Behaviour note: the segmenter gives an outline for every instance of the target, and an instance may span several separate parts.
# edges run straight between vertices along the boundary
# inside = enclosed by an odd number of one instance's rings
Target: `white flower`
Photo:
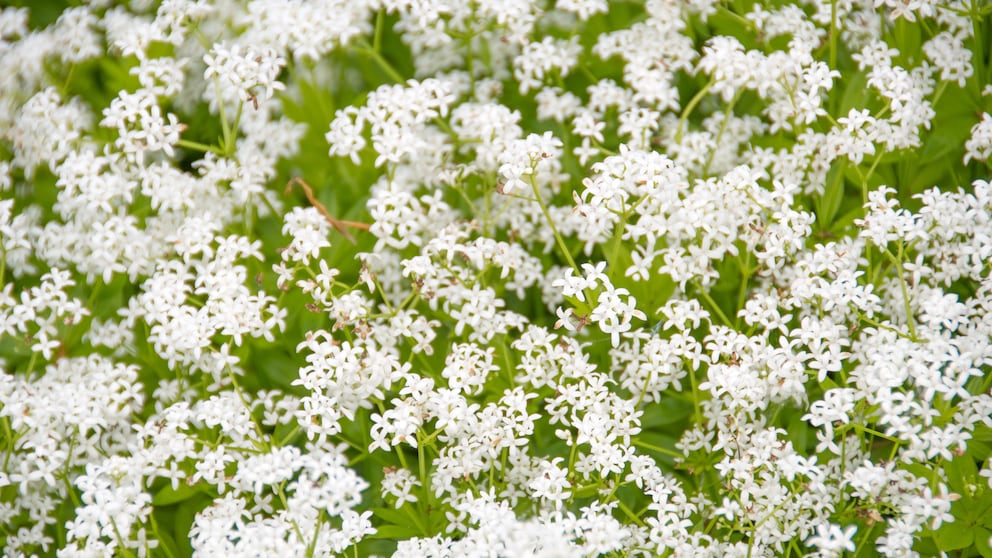
[[[118,135],[115,145],[129,157],[136,161],[139,166],[143,166],[146,152],[162,151],[170,156],[174,155],[174,147],[179,141],[179,136],[185,126],[178,121],[178,117],[171,113],[162,114],[162,110],[157,102],[154,91],[140,89],[133,93],[122,91],[103,112],[104,117],[99,124],[103,126],[117,129]]]
[[[965,150],[964,163],[968,164],[971,160],[975,160],[985,162],[992,156],[992,115],[987,113],[983,113],[981,121],[973,126],[971,130],[969,139],[965,142]]]
[[[631,330],[632,326],[631,321],[634,317],[645,321],[646,315],[636,308],[636,299],[624,288],[614,289],[608,285],[606,289],[599,294],[596,306],[590,315],[590,319],[600,327],[601,331],[610,334],[612,346],[618,347],[621,334]]]
[[[384,476],[381,487],[384,497],[389,497],[396,500],[394,506],[398,509],[408,502],[417,502],[418,498],[416,494],[412,494],[413,488],[421,486],[420,481],[409,470],[400,468],[401,469],[389,469],[384,472]]]
[[[514,76],[519,82],[520,92],[525,94],[532,89],[536,89],[541,86],[547,74],[557,70],[559,77],[565,77],[576,64],[580,50],[578,43],[574,40],[569,41],[557,40],[551,37],[545,37],[539,42],[531,42],[524,46],[523,52],[514,59]]]
[[[558,457],[548,461],[544,461],[528,484],[534,496],[548,500],[558,506],[571,495],[571,484],[568,480],[568,470],[560,466],[564,458]]]
[[[590,16],[599,13],[604,13],[608,11],[608,5],[606,0],[557,0],[556,7],[561,10],[574,13],[583,21],[587,20]]]
[[[216,78],[221,98],[226,102],[233,102],[238,100],[242,103],[248,103],[255,107],[272,97],[275,91],[283,90],[285,86],[277,79],[285,63],[275,50],[269,48],[257,49],[239,44],[229,45],[223,42],[214,45],[203,59],[207,66],[203,77],[209,81]],[[212,87],[207,87],[207,97],[215,107],[218,100]]]

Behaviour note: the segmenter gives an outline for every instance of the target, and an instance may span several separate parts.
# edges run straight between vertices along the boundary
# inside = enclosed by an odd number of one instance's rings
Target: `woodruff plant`
[[[423,0],[90,0],[36,0],[0,10],[0,541],[6,556],[871,556],[992,555],[992,162],[992,5],[976,0]]]

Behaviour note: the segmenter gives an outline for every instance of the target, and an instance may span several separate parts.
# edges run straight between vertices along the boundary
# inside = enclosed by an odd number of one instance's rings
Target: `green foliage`
[[[244,263],[252,293],[277,293],[280,308],[290,309],[280,338],[235,345],[231,350],[245,371],[233,386],[241,398],[271,391],[304,396],[298,371],[307,361],[298,344],[315,330],[337,330],[337,324],[297,285],[278,287],[272,270],[286,244],[283,219],[293,207],[320,207],[331,219],[369,223],[370,188],[394,167],[376,167],[373,150],[365,148],[356,161],[330,156],[324,134],[340,109],[365,105],[371,91],[415,76],[415,56],[394,29],[398,15],[379,12],[372,35],[328,54],[323,61],[292,63],[280,78],[293,86],[278,95],[282,117],[305,127],[298,152],[279,161],[266,187],[278,193],[282,211],[264,211],[256,198],[248,202],[224,232],[260,240],[263,259]],[[936,186],[953,192],[989,175],[989,163],[961,164],[978,115],[992,110],[992,95],[981,94],[988,81],[990,9],[973,1],[975,75],[964,86],[942,81],[933,96],[934,119],[918,147],[832,160],[820,190],[802,191],[795,203],[816,216],[809,246],[856,236],[867,215],[868,192],[891,185],[902,208],[918,210],[919,194]],[[431,460],[441,454],[440,427],[428,422],[417,431],[419,446],[369,452],[371,416],[385,408],[380,401],[341,421],[340,441],[353,470],[375,487],[365,493],[361,508],[372,512],[377,533],[350,549],[357,556],[392,552],[400,540],[445,534],[451,507],[430,491]],[[603,260],[612,285],[631,294],[647,317],[636,320],[646,334],[661,334],[666,317],[658,310],[676,294],[699,300],[712,319],[690,335],[701,344],[718,324],[749,334],[756,330],[741,318],[742,309],[768,278],[742,240],[713,264],[719,277],[706,287],[691,281],[681,288],[669,273],[653,272],[647,281],[626,273],[639,255],[626,235],[635,218],[634,206],[623,206],[609,240],[585,254],[578,239],[560,238],[539,256],[544,270]],[[730,484],[716,470],[725,450],[683,452],[678,444],[685,434],[703,423],[703,407],[714,402],[708,391],[699,388],[711,367],[733,362],[737,353],[697,366],[678,389],[667,389],[660,401],[637,400],[640,430],[630,444],[693,493],[720,504]],[[982,427],[960,454],[907,468],[935,489],[943,483],[956,496],[948,519],[915,542],[918,552],[992,557],[992,490],[980,471],[992,454],[992,430]],[[168,362],[155,348],[147,324],[138,321],[133,347],[98,347],[84,335],[97,320],[113,320],[142,289],[121,273],[88,281],[78,272],[78,285],[68,294],[86,301],[91,314],[79,323],[59,326],[60,358],[110,353],[138,367],[146,402],[135,418],[145,420],[155,412],[153,394],[162,383],[194,384],[203,393],[209,380]],[[816,55],[833,61],[840,74],[823,101],[830,115],[803,128],[756,133],[736,154],[753,149],[788,150],[807,131],[825,132],[849,111],[866,109],[876,117],[891,109],[873,89],[833,27]],[[195,517],[222,495],[206,481],[172,483],[161,478],[149,486],[152,534],[160,544],[153,554],[178,558],[192,555],[190,533]],[[588,100],[588,88],[603,78],[624,83],[623,63],[616,58],[604,60],[590,53],[597,36],[645,20],[641,2],[616,2],[604,13],[549,34],[576,38],[585,49],[570,76],[548,76],[546,82]],[[108,55],[71,66],[56,64],[45,68],[65,99],[78,98],[98,117],[121,92],[137,90],[136,59]],[[551,131],[564,142],[564,181],[556,195],[543,200],[535,184],[534,202],[567,207],[593,170],[571,152],[582,141],[567,125],[538,118],[538,104],[507,78],[495,100],[520,112],[520,128],[535,133]],[[231,156],[240,133],[232,106],[223,107],[229,123],[200,102],[188,113],[178,102],[165,108],[179,113],[186,125],[176,163],[189,172],[215,155]],[[802,455],[828,457],[818,446],[817,431],[804,416],[809,403],[846,384],[854,365],[846,362],[819,381],[809,368],[805,401],[786,400],[762,409],[764,426],[775,429]],[[674,79],[683,108],[676,116],[680,132],[700,131],[713,116],[764,118],[765,99],[750,90],[727,101],[711,93],[705,76],[682,72]],[[745,48],[769,53],[788,48],[789,36],[765,38],[745,16],[755,5],[771,9],[788,2],[720,1],[711,16],[689,16],[687,32],[699,49],[717,34],[735,37]],[[355,254],[373,252],[375,235],[354,229],[355,243],[337,232],[319,258],[341,274],[333,283],[334,296],[368,291],[383,315],[395,314],[380,286],[360,284],[365,269]],[[492,202],[500,200],[501,177],[490,172],[457,178],[443,199],[496,240],[516,242],[516,230],[492,230]],[[603,495],[617,506],[613,516],[642,525],[652,503],[639,486],[622,475],[592,475],[562,505],[572,513]],[[433,353],[403,352],[403,361],[440,384],[449,346],[466,338],[444,309],[431,302],[428,293],[412,292],[406,305],[439,322]],[[906,281],[908,266],[918,266],[919,246],[898,242],[866,248],[864,285],[869,293]],[[874,418],[830,425],[850,435],[858,451],[880,462],[891,461],[906,443],[885,433],[875,409],[861,402],[852,415]],[[38,206],[43,222],[58,221],[59,187],[51,170],[41,166],[31,176],[19,168],[11,175],[23,194],[14,197],[16,212]],[[878,502],[850,500],[830,514],[831,521],[858,526],[858,556],[870,555],[890,511]],[[473,277],[474,286],[492,287],[509,309],[550,330],[557,322],[534,285],[521,296],[504,287],[492,264]],[[923,44],[937,34],[930,24],[897,19],[880,22],[901,66],[916,67],[925,62]],[[559,435],[560,424],[548,423],[545,400],[557,393],[547,385],[535,404],[542,419],[529,439],[537,457],[565,457],[571,481],[576,479],[574,448]],[[484,407],[515,386],[521,357],[502,333],[489,342],[499,368],[473,399]],[[0,361],[13,374],[29,378],[43,368],[27,336],[0,336]],[[397,466],[417,471],[419,499],[396,508],[378,490],[386,471]],[[758,524],[727,515],[691,525],[689,530],[749,546]],[[251,420],[273,447],[237,448],[248,456],[285,446],[306,447],[309,440],[297,424],[260,427],[262,410],[252,407]],[[59,546],[66,542],[66,524],[74,519],[81,490],[72,484],[82,471],[59,471],[66,497],[46,531]],[[591,362],[615,376],[609,336],[590,328],[577,334]],[[69,4],[56,0],[15,0],[11,5],[29,7],[32,28],[49,26]],[[493,47],[470,36],[458,38],[468,60],[489,72],[493,66]],[[622,137],[615,109],[606,112],[602,155],[609,156]],[[0,421],[0,447],[7,456],[19,450],[19,436],[5,416]],[[0,281],[17,294],[39,285],[35,276],[12,277],[0,269]],[[568,296],[562,305],[586,320],[596,305],[591,291],[584,302]],[[97,150],[112,149],[114,131],[96,126],[89,140]],[[143,193],[127,208],[144,221],[155,212]],[[966,298],[980,289],[974,280],[958,279],[947,290]],[[691,184],[717,178],[709,160],[689,174]],[[223,446],[223,429],[206,425],[196,437]],[[487,482],[499,486],[508,455],[499,453]],[[914,309],[907,298],[904,338],[923,344],[913,331]],[[965,386],[972,396],[989,391],[989,372]],[[785,556],[807,553],[806,541],[796,540],[779,551]],[[850,329],[891,327],[866,314]],[[522,515],[533,514],[538,505],[524,497],[517,505]],[[13,486],[0,487],[0,503],[19,497]],[[612,382],[608,393],[629,398],[633,390]],[[152,57],[174,55],[173,47],[155,43]],[[949,405],[934,421],[942,427],[954,418]],[[454,151],[455,164],[471,163],[469,151]],[[667,143],[677,133],[660,129],[654,139]],[[315,277],[315,269],[300,265],[301,282]],[[467,476],[459,481],[466,492],[481,492]],[[436,118],[439,130],[451,125],[448,116]],[[190,479],[195,468],[187,461],[180,466]],[[191,294],[191,305],[205,304],[203,295]],[[534,254],[540,252],[531,239],[522,239]],[[0,544],[14,534],[0,529]],[[349,342],[362,333],[344,330]],[[14,147],[1,145],[5,161]],[[402,398],[395,388],[384,399]],[[313,187],[308,194],[294,179]],[[656,248],[668,247],[660,236]]]

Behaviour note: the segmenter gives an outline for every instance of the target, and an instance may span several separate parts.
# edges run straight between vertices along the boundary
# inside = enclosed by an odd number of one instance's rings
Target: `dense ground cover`
[[[0,10],[0,539],[6,556],[775,556],[992,556],[992,184],[992,5],[980,0],[448,0],[154,0],[26,1]]]

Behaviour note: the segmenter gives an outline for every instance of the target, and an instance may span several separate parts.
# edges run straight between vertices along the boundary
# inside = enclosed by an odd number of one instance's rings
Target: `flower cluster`
[[[39,0],[39,8],[0,8],[0,545],[5,556],[599,556],[840,556],[853,551],[898,557],[940,554],[992,555],[992,493],[992,54],[992,7],[965,0],[847,2],[523,0],[233,0],[95,1],[67,9],[61,0]]]

